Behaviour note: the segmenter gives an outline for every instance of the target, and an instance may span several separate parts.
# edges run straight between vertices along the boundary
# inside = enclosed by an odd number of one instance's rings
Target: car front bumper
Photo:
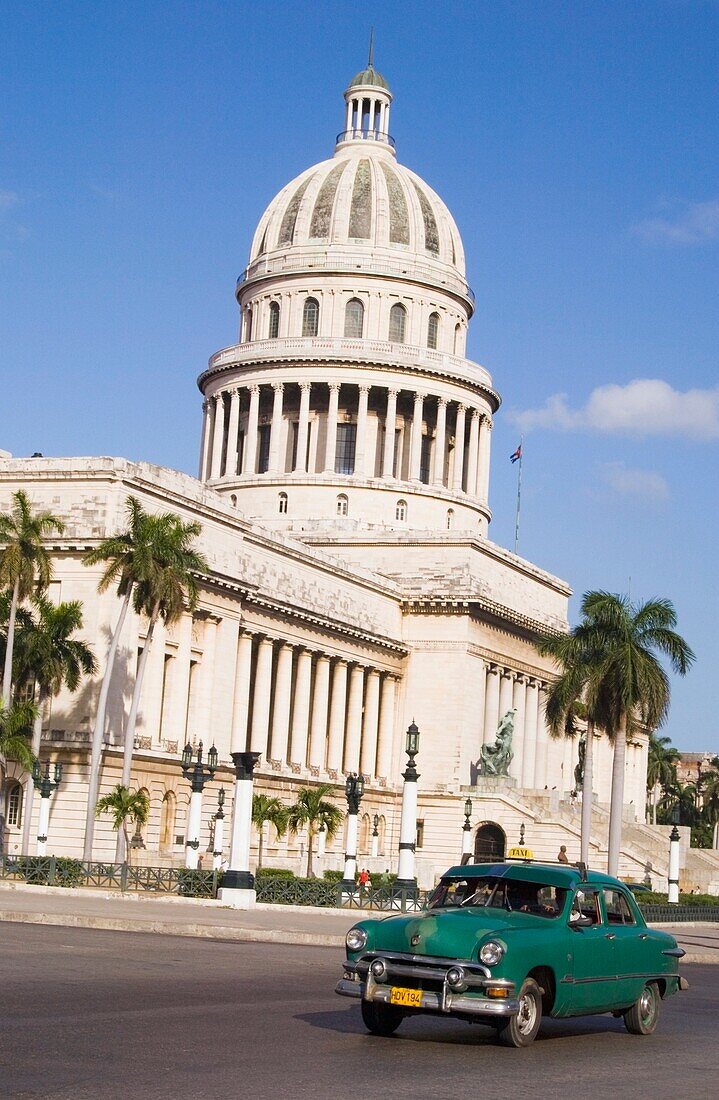
[[[407,1010],[408,1012],[425,1011],[442,1015],[454,1015],[482,1018],[507,1018],[517,1014],[519,1010],[519,999],[506,997],[502,999],[492,1000],[488,998],[469,996],[451,991],[445,986],[441,992],[421,991],[421,1005]],[[334,991],[339,995],[386,1004],[390,1003],[391,986],[376,983],[370,977],[368,981],[361,981],[345,978],[339,980]]]

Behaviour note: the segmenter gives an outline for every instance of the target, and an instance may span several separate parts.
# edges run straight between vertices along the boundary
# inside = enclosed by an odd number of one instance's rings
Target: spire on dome
[[[383,147],[393,149],[394,142],[389,133],[389,114],[392,95],[385,79],[374,67],[373,61],[374,49],[374,27],[370,32],[367,67],[355,75],[344,93],[346,105],[346,122],[344,131],[337,138],[338,147],[348,142],[372,141]]]

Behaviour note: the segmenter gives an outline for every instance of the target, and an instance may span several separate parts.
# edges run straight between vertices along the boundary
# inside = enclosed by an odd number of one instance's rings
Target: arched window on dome
[[[279,514],[287,515],[288,509],[288,495],[284,492],[280,492],[278,496],[278,510]]]
[[[338,516],[346,517],[348,514],[348,497],[344,494],[340,494],[337,498],[336,511]]]
[[[461,326],[458,322],[455,327],[454,334],[453,354],[458,355],[461,353]]]
[[[344,336],[350,338],[359,338],[363,337],[364,305],[358,298],[352,298],[347,303],[345,313],[344,332]]]
[[[252,338],[252,321],[253,323],[252,309],[248,306],[245,316],[245,342],[250,342]]]
[[[272,301],[269,306],[268,338],[275,339],[279,336],[280,307],[279,303]]]
[[[447,512],[446,520],[446,524],[447,530],[451,530],[453,526],[454,518],[454,510],[450,508]]]
[[[407,502],[402,499],[397,501],[396,505],[395,514],[396,521],[401,522],[406,522],[407,518]]]
[[[310,297],[305,300],[303,311],[302,330],[302,336],[307,336],[314,337],[318,335],[319,317],[319,302],[314,298]]]
[[[433,312],[428,319],[427,340],[427,347],[430,349],[437,349],[439,332],[440,317],[437,312]]]
[[[395,303],[390,310],[389,331],[389,342],[405,343],[405,336],[407,312],[404,306],[400,303]]]

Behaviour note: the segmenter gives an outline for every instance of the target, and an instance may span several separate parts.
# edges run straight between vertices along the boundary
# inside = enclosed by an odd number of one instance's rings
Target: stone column
[[[495,665],[487,668],[486,679],[483,736],[483,744],[493,744],[498,724],[499,706],[500,671]]]
[[[309,426],[309,418],[311,383],[304,382],[299,385],[301,390],[296,453],[294,469],[296,473],[307,473],[307,449]]]
[[[387,479],[393,478],[396,425],[396,412],[398,391],[394,389],[387,389],[387,407],[385,421],[385,433],[382,463],[382,478]]]
[[[423,410],[424,395],[416,393],[414,399],[414,406],[411,433],[410,454],[410,470],[409,472],[410,480],[419,481],[420,477]]]
[[[457,408],[455,438],[453,480],[453,489],[457,492],[461,492],[463,479],[465,423],[466,407],[460,403]]]
[[[477,482],[477,496],[484,502],[488,501],[490,466],[492,420],[485,414],[482,418],[482,427],[480,437],[480,443],[479,466]]]
[[[267,746],[271,691],[273,646],[272,640],[268,638],[262,638],[259,644],[255,676],[250,741],[250,751],[265,754]]]
[[[279,648],[276,669],[270,755],[272,761],[284,764],[287,758],[287,753],[291,699],[293,652],[292,646],[284,642]]]
[[[187,739],[186,719],[187,713],[192,640],[192,613],[183,613],[177,625],[173,628],[177,642],[176,654],[172,661],[172,673],[169,686],[166,683],[164,713],[161,717],[160,733],[162,740],[176,741],[180,752]]]
[[[283,411],[283,395],[284,387],[283,383],[273,383],[274,396],[270,436],[269,465],[269,473],[274,474],[281,472],[280,454]]]
[[[351,99],[347,101],[346,108],[346,123],[345,130],[347,131],[351,130],[352,126],[352,101]]]
[[[244,632],[239,636],[236,663],[233,702],[233,710],[231,740],[231,752],[244,752],[247,741],[247,733],[252,656],[252,634]]]
[[[229,421],[227,453],[225,468],[225,476],[236,477],[238,470],[238,446],[240,403],[240,391],[235,387],[231,392],[230,414]]]
[[[309,758],[310,768],[313,774],[317,774],[324,769],[325,759],[325,749],[327,734],[330,673],[330,660],[326,655],[321,654],[317,657],[315,669],[315,680],[311,724]]]
[[[396,679],[390,675],[385,675],[382,682],[378,738],[376,774],[381,778],[389,779],[391,773],[396,691]]]
[[[202,658],[199,668],[199,688],[197,704],[194,709],[194,727],[190,731],[194,739],[202,739],[206,745],[210,745],[212,741],[211,717],[214,683],[214,671],[218,620],[206,619],[203,625]]]
[[[312,657],[310,651],[302,649],[298,654],[293,709],[289,760],[294,765],[305,766],[307,754],[308,729],[311,687]]]
[[[223,441],[224,433],[224,402],[222,392],[217,392],[214,396],[214,409],[213,432],[212,450],[211,471],[210,475],[212,479],[220,478]]]
[[[342,770],[342,758],[344,738],[346,700],[347,688],[347,662],[339,659],[335,664],[333,669],[329,724],[329,737],[327,769],[336,776]]]
[[[203,416],[203,423],[199,475],[199,479],[205,481],[209,475],[209,463],[211,432],[212,423],[211,418],[210,404],[209,400],[205,399],[202,404]]]
[[[327,422],[324,473],[335,473],[335,463],[338,413],[338,403],[340,387],[340,383],[329,383],[329,400]]]
[[[538,684],[537,711],[537,746],[535,758],[534,787],[541,790],[548,784],[547,771],[547,763],[549,736],[545,713],[546,693],[546,685]]]
[[[504,716],[512,706],[513,694],[513,675],[511,671],[507,670],[502,670],[500,680],[498,718],[500,722]]]
[[[512,742],[513,759],[510,768],[510,772],[521,785],[523,767],[524,753],[526,681],[522,675],[516,675],[514,680],[513,689],[512,705],[516,712],[514,719],[514,728]]]
[[[433,468],[433,483],[438,486],[443,486],[444,482],[446,439],[446,409],[447,403],[444,398],[438,398]]]
[[[252,475],[256,472],[258,427],[260,394],[260,386],[256,384],[250,386],[250,399],[247,431],[243,453],[243,462],[242,473]]]
[[[474,409],[471,414],[470,429],[469,446],[467,466],[467,493],[471,496],[476,496],[477,469],[478,463],[479,433],[480,415],[478,410]]]
[[[370,670],[367,676],[360,764],[360,770],[363,775],[372,777],[375,773],[376,767],[378,741],[378,726],[380,691],[380,676],[376,670]]]
[[[364,668],[360,665],[354,665],[350,673],[349,694],[347,713],[347,724],[344,759],[344,771],[348,773],[355,773],[359,771],[362,727],[362,714],[364,675]]]
[[[360,385],[359,390],[355,456],[355,475],[362,477],[366,477],[366,459],[367,425],[368,397],[370,386]]]
[[[526,690],[524,734],[524,750],[523,755],[521,784],[523,788],[532,789],[535,785],[535,768],[537,751],[538,686],[536,680],[529,680]]]

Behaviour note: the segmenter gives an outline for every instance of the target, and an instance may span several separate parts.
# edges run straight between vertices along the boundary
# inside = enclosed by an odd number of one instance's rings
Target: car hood
[[[431,911],[417,915],[389,917],[377,922],[367,922],[364,926],[370,935],[368,949],[407,952],[419,955],[431,955],[452,958],[476,958],[477,946],[491,934],[499,936],[518,929],[546,928],[548,923],[545,918],[523,913],[505,913],[495,909],[467,908]]]

